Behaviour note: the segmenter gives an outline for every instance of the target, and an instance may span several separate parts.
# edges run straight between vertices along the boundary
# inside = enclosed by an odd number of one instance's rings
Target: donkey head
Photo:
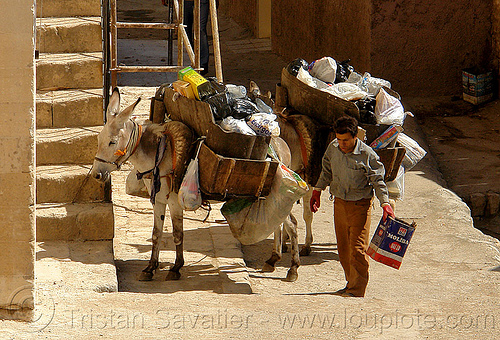
[[[120,112],[120,95],[119,90],[115,88],[110,98],[106,113],[106,123],[98,136],[98,147],[91,173],[92,177],[100,181],[106,181],[109,177],[111,172],[118,169],[121,165],[130,155],[130,142],[133,137],[134,129],[137,124],[129,120],[136,106],[140,102],[140,97],[136,102]]]

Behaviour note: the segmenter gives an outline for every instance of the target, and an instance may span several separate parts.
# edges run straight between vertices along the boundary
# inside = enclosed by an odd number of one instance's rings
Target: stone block
[[[36,199],[38,203],[91,202],[98,201],[105,201],[106,195],[103,183],[87,177],[91,166],[73,165],[56,165],[54,166],[41,166],[37,167],[37,184],[36,188],[37,192]]]
[[[36,0],[37,8],[37,17],[61,17],[84,16],[101,16],[101,0],[80,0],[75,2],[74,0]]]
[[[79,90],[57,91],[53,92],[53,126],[57,127],[99,126],[103,124],[104,120],[103,115],[103,92],[101,87],[97,89]]]
[[[486,210],[486,215],[490,216],[494,216],[498,214],[500,210],[500,194],[495,192],[489,191],[486,195],[487,199]]]
[[[102,52],[92,52],[88,53],[41,54],[39,59],[36,61],[37,73],[36,71],[37,90],[49,90],[75,88],[87,89],[92,88],[100,88],[103,86],[102,59]]]
[[[6,209],[8,210],[13,207],[15,208],[25,206],[29,206],[34,204],[34,179],[31,173],[0,173],[0,209]]]
[[[88,127],[86,128],[67,128],[41,129],[37,130],[37,166],[41,165],[70,164],[92,164],[97,150],[97,135],[103,127]]]
[[[40,100],[38,95],[37,93],[36,108],[36,127],[39,128],[46,128],[53,127],[53,124],[52,119],[53,121],[52,112],[52,107],[51,102],[46,99],[47,98],[41,99]]]
[[[114,234],[114,222],[113,207],[112,203],[76,204],[71,204],[41,204],[37,205],[37,241],[45,241],[64,240],[68,241],[83,240],[97,240],[112,239]]]
[[[34,162],[34,139],[26,133],[26,136],[18,137],[10,137],[0,136],[0,150],[3,150],[0,154],[0,173],[14,173],[29,172]],[[29,132],[29,129],[25,130]]]
[[[32,94],[31,90],[35,87],[33,81],[35,73],[33,64],[24,67],[6,68],[0,68],[0,78],[3,80],[0,83],[0,93],[2,94],[2,98],[8,98],[13,101],[18,101],[33,100]]]
[[[37,41],[37,49],[42,53],[65,53],[88,52],[97,52],[102,50],[101,17],[58,17],[56,18],[41,18],[37,19],[37,33],[39,38]]]
[[[32,276],[34,271],[35,248],[34,241],[29,242],[23,241],[2,240],[0,243],[0,249],[2,249],[2,259],[0,262],[0,272],[4,275],[23,275]]]
[[[471,212],[471,216],[474,217],[484,216],[486,207],[487,201],[486,195],[483,193],[474,193],[469,196],[469,205]]]
[[[32,34],[19,34],[18,31],[10,33],[3,32],[0,33],[0,46],[2,46],[2,68],[16,68],[22,65],[34,65],[34,57],[32,41]],[[6,26],[2,26],[3,29]]]
[[[27,242],[35,240],[35,215],[34,206],[19,206],[17,207],[10,207],[7,209],[0,209],[0,240],[22,241]]]
[[[10,315],[14,315],[15,309],[26,308],[33,308],[34,294],[35,289],[34,284],[34,273],[27,275],[0,275],[0,308],[8,309],[14,309]]]
[[[114,236],[114,217],[112,203],[107,205],[96,205],[92,208],[81,212],[77,217],[77,224],[79,228],[80,240],[111,240]]]

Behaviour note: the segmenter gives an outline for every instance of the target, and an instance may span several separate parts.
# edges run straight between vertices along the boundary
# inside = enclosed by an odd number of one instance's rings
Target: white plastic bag
[[[298,79],[311,87],[316,88],[321,90],[328,89],[330,86],[326,83],[318,79],[313,77],[310,73],[302,68],[299,68],[298,74],[297,75],[297,79]]]
[[[297,174],[280,163],[272,183],[270,194],[263,199],[259,199],[255,201],[244,199],[235,199],[227,201],[220,210],[228,222],[233,236],[243,244],[253,244],[265,239],[281,225],[291,211],[293,204],[303,196],[308,191],[308,186]]]
[[[192,211],[196,210],[200,207],[202,203],[202,199],[200,190],[199,185],[199,171],[198,156],[189,163],[189,164],[185,175],[180,187],[178,195],[178,200],[181,207],[185,210]]]
[[[376,97],[375,116],[378,124],[392,125],[393,124],[401,125],[402,127],[405,117],[405,112],[403,107],[401,103],[398,99],[388,94],[382,87]]]
[[[406,150],[404,158],[402,164],[406,170],[410,170],[412,168],[425,156],[427,152],[414,140],[405,134],[404,133],[400,133],[397,138],[397,140]]]
[[[247,123],[250,128],[258,135],[268,136],[279,137],[280,133],[280,128],[278,122],[274,120],[276,119],[276,115],[272,114],[261,113],[257,113],[251,115],[248,119]]]
[[[255,131],[249,127],[245,121],[245,120],[240,119],[236,119],[232,116],[228,116],[221,121],[220,125],[225,131],[230,132],[234,132],[249,135],[256,135]]]
[[[390,181],[386,183],[388,190],[389,198],[392,199],[396,199],[403,200],[404,196],[404,170],[403,166],[400,166],[396,178],[392,181]]]
[[[324,57],[317,60],[312,63],[309,67],[309,71],[312,76],[324,82],[334,83],[336,77],[337,63],[333,58],[329,57]]]

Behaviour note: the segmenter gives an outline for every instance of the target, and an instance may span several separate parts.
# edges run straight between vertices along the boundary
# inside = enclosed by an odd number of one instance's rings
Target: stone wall
[[[0,247],[1,251],[0,268],[0,318],[28,318],[32,316],[34,289],[35,229],[35,213],[34,209],[35,185],[34,173],[35,169],[34,122],[35,113],[34,58],[34,10],[32,1],[2,1],[0,16],[0,44],[2,51],[0,55],[0,125],[2,129],[0,136]]]

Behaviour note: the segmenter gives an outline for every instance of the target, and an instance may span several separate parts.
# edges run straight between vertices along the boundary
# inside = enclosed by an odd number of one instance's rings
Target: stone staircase
[[[112,240],[114,233],[114,222],[109,183],[105,185],[87,178],[97,147],[97,136],[103,124],[102,98],[103,86],[103,64],[101,18],[101,0],[37,0],[37,49],[40,55],[36,62],[36,71],[37,93],[36,97],[37,153],[37,241],[73,241]]]

